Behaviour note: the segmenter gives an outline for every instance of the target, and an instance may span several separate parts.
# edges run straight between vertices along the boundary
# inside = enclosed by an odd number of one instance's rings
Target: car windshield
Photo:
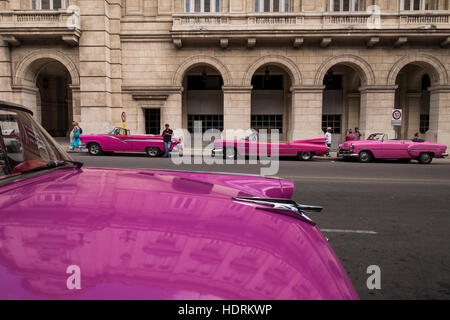
[[[368,140],[373,140],[382,141],[384,137],[384,134],[380,134],[376,133],[378,134],[371,134],[368,138]]]
[[[31,114],[14,107],[0,106],[0,184],[4,184],[9,178],[24,175],[27,173],[36,172],[38,168],[43,171],[47,168],[53,168],[72,163],[72,160],[51,137],[33,118]]]
[[[114,135],[129,135],[129,130],[121,128],[115,128],[110,132],[107,134]]]

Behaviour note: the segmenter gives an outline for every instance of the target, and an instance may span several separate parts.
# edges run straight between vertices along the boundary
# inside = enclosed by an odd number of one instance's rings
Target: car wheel
[[[433,158],[432,154],[428,153],[421,153],[418,159],[419,163],[422,164],[430,164],[432,162]]]
[[[151,147],[146,149],[147,155],[150,157],[158,157],[160,154],[160,149],[156,147]]]
[[[103,154],[103,151],[101,147],[98,143],[91,143],[93,144],[89,144],[88,148],[89,154],[94,156]]]
[[[305,151],[303,152],[299,152],[298,155],[299,160],[304,161],[310,161],[313,157],[313,153],[311,152]]]
[[[371,152],[367,151],[361,151],[359,154],[359,161],[363,163],[367,163],[372,161],[372,156]]]
[[[227,159],[236,159],[237,153],[235,148],[226,148],[224,154],[224,158]]]

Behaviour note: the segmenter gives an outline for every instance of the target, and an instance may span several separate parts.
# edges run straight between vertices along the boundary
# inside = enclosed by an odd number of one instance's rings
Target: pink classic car
[[[377,133],[369,136],[368,140],[354,141],[348,141],[340,145],[338,156],[344,158],[356,158],[361,162],[369,162],[375,159],[400,159],[406,161],[413,159],[417,159],[422,164],[428,164],[432,162],[433,158],[443,158],[449,156],[446,152],[448,146],[432,142],[419,142],[404,140],[389,140],[386,134],[381,133]]]
[[[86,146],[91,155],[100,155],[104,152],[126,152],[147,153],[148,156],[153,157],[163,156],[165,150],[162,136],[150,135],[131,135],[130,130],[121,128],[115,128],[107,134],[89,135],[81,135],[80,137],[82,144]],[[172,140],[172,145],[170,151],[179,151],[178,146],[181,141],[179,138]]]
[[[251,134],[242,140],[216,140],[214,143],[214,148],[212,151],[212,156],[223,156],[224,158],[233,159],[238,156],[255,155],[261,154],[264,155],[271,155],[274,148],[278,147],[279,156],[292,156],[296,157],[300,160],[306,161],[310,160],[315,156],[320,156],[326,154],[328,150],[324,138],[287,142],[279,142],[276,147],[274,147],[274,143],[259,141],[259,135],[258,131],[254,130]]]
[[[4,116],[0,124],[0,299],[150,299],[155,300],[240,299],[261,300],[284,299],[359,299],[340,262],[315,223],[306,216],[307,212],[321,211],[319,207],[303,206],[292,200],[294,185],[291,181],[246,175],[218,174],[172,171],[87,168],[72,160],[34,120],[31,112],[21,107],[0,103],[0,114]],[[3,135],[4,130],[14,129],[20,146],[20,155],[15,149],[12,155]]]

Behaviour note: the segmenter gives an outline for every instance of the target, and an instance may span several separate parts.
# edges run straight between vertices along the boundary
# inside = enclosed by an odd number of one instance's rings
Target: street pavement
[[[311,218],[316,221],[343,264],[362,299],[450,299],[450,244],[449,240],[450,214],[450,160],[436,160],[430,165],[420,165],[415,161],[408,163],[401,163],[397,161],[387,161],[365,164],[316,158],[309,162],[301,162],[291,159],[282,159],[277,176],[292,179],[295,183],[294,200],[304,204],[319,205],[325,208],[322,213],[311,214]],[[144,155],[122,154],[94,157],[84,153],[70,154],[76,160],[84,162],[86,166],[97,167],[187,170],[260,174],[260,165],[176,165],[167,159],[152,159]],[[381,290],[368,290],[366,283],[368,277],[367,268],[373,264],[381,268]]]

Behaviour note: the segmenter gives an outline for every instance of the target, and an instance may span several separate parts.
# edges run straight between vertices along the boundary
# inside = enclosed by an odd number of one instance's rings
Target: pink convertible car
[[[280,156],[292,156],[296,157],[300,160],[306,161],[310,160],[315,156],[320,156],[326,154],[329,148],[325,145],[325,139],[323,138],[297,141],[276,143],[264,142],[259,141],[259,135],[258,131],[254,130],[249,136],[242,140],[216,140],[214,143],[214,148],[212,152],[212,156],[223,156],[224,158],[233,159],[238,156],[255,155],[271,155],[274,149],[277,148]]]
[[[81,135],[80,137],[82,144],[86,146],[91,155],[100,155],[104,152],[126,152],[147,153],[148,156],[153,157],[163,156],[165,150],[162,136],[148,135],[131,135],[130,130],[121,128],[114,128],[109,134],[87,135]],[[179,151],[178,146],[181,141],[182,140],[173,138],[172,141],[172,145],[170,151]]]
[[[208,299],[249,299],[253,300],[290,299],[358,299],[357,295],[343,267],[315,223],[306,216],[307,212],[320,211],[321,208],[301,205],[291,199],[294,186],[292,181],[247,175],[213,174],[172,171],[86,168],[71,159],[33,118],[31,112],[21,107],[0,103],[0,231],[0,299],[181,299],[185,300]]]
[[[428,164],[432,162],[433,158],[443,158],[449,156],[446,152],[447,148],[445,145],[431,142],[419,142],[400,140],[389,140],[386,134],[377,133],[369,136],[368,140],[354,141],[348,141],[340,145],[338,156],[344,158],[357,158],[361,162],[369,162],[374,159],[398,159],[406,161],[413,159],[417,159],[422,164]]]

